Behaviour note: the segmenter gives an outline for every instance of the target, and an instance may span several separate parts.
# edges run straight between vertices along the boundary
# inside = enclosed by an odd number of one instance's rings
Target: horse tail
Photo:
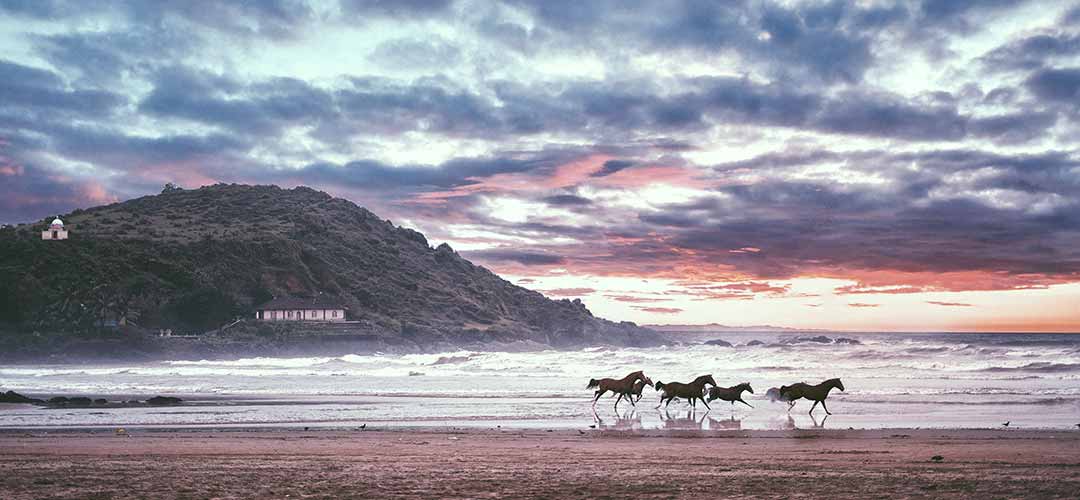
[[[599,380],[595,379],[590,379],[588,384],[586,388],[588,389],[597,388],[599,385]]]

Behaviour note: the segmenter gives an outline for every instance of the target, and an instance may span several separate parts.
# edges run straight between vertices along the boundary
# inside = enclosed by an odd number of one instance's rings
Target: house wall
[[[57,230],[56,238],[53,238],[53,230],[48,230],[42,231],[42,240],[51,240],[55,239],[60,240],[64,240],[68,239],[68,231],[64,230]]]
[[[317,321],[340,322],[345,321],[345,313],[344,309],[306,309],[302,310],[263,310],[262,321]]]

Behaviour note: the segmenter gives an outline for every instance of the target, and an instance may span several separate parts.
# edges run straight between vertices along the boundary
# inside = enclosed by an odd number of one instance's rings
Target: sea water
[[[712,334],[733,343],[734,347],[688,344],[649,348],[591,348],[569,351],[511,352],[451,352],[432,354],[348,354],[336,357],[258,358],[79,365],[15,365],[0,367],[0,388],[38,397],[82,395],[118,400],[143,399],[155,395],[180,396],[186,401],[183,406],[67,409],[0,405],[0,428],[152,426],[424,426],[648,429],[665,428],[715,430],[816,428],[999,428],[1007,420],[1012,428],[1075,428],[1080,421],[1080,335],[1020,334],[827,334],[829,338],[765,333]],[[682,400],[657,410],[658,394],[648,387],[635,407],[606,396],[593,409],[589,378],[619,377],[640,369],[654,381],[688,381],[701,374],[711,374],[722,387],[749,381],[756,393],[744,395],[751,407],[715,401],[708,412],[699,402],[696,411]],[[833,391],[828,400],[829,418],[820,406],[810,415],[811,402],[800,401],[790,412],[786,404],[763,398],[768,388],[803,381],[813,383],[840,377],[847,391]]]

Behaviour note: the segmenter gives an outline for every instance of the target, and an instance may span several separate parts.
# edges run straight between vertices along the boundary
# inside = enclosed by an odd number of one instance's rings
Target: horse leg
[[[748,406],[749,407],[753,408],[753,406],[743,400],[738,400],[738,401]],[[733,403],[734,405],[734,402]]]
[[[618,404],[622,399],[623,398],[623,394],[619,392],[619,396],[615,403],[615,410],[617,413],[617,408]]]
[[[789,407],[788,411],[790,412],[792,410],[796,403],[795,401],[790,401],[789,403]]]
[[[811,408],[809,413],[812,415],[812,413],[816,407],[818,405],[819,401],[815,401]]]
[[[825,400],[822,400],[821,403],[822,406],[825,410],[827,415],[831,415],[831,411],[830,413],[825,403]]]
[[[627,400],[628,400],[631,402],[632,406],[636,408],[636,404],[633,398],[633,394],[631,394],[627,396]]]
[[[711,408],[705,400],[704,398],[700,397],[698,398],[701,399],[707,410],[711,410]]]
[[[596,403],[601,396],[606,392],[606,389],[601,389],[596,391],[594,401],[593,400],[593,405],[595,408]]]

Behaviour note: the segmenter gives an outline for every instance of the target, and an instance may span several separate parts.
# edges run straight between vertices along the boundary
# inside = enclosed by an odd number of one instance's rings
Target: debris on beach
[[[942,462],[944,459],[945,458],[941,455],[936,455],[932,457],[931,456],[931,461],[938,463]]]

